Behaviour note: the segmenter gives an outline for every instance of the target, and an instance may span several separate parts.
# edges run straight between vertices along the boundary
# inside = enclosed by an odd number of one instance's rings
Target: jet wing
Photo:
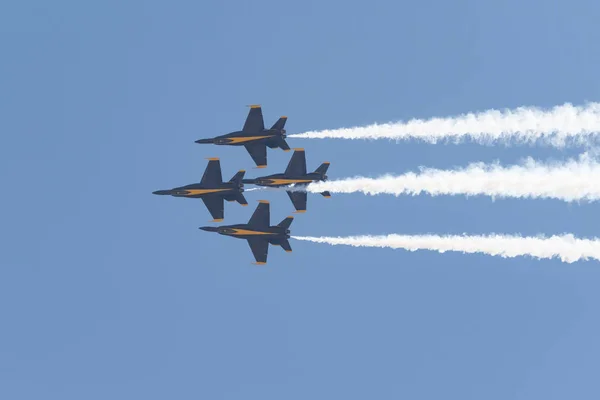
[[[246,120],[243,128],[243,132],[254,133],[260,132],[264,130],[264,123],[261,106],[257,105],[251,105],[249,113]]]
[[[268,253],[268,249],[269,243],[267,240],[260,238],[252,238],[248,239],[248,243],[257,263],[255,264],[266,264]]]
[[[286,191],[295,208],[298,212],[306,211],[307,203],[307,193],[302,191]]]
[[[284,173],[284,175],[292,177],[296,177],[303,176],[307,174],[306,167],[306,160],[305,153],[304,149],[295,149],[295,150],[292,156]]]
[[[203,175],[201,182],[202,185],[213,186],[217,185],[222,183],[222,175],[221,171],[220,162],[218,158],[210,158],[207,166]]]
[[[270,204],[264,200],[260,200],[258,205],[256,209],[248,223],[251,226],[255,228],[269,228],[270,224]]]
[[[222,221],[224,218],[224,198],[219,195],[213,194],[207,196],[201,197],[205,205],[213,218],[216,222]]]
[[[267,163],[267,149],[266,145],[263,141],[262,143],[250,143],[245,145],[245,147],[257,166],[257,167],[261,168],[262,167],[266,167]]]

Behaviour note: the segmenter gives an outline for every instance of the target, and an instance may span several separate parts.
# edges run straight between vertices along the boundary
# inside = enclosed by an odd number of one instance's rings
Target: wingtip
[[[255,262],[251,264],[258,265],[266,265],[266,262]]]
[[[299,214],[306,213],[306,210],[298,210],[293,213]]]
[[[297,151],[305,151],[305,149],[303,148],[295,148],[292,150]]]
[[[240,170],[237,172],[241,173],[245,173],[247,171],[245,170]]]
[[[259,203],[265,204],[269,204],[269,201],[265,200],[258,200]]]
[[[224,220],[222,219],[213,219],[213,220],[209,222],[221,222]]]
[[[283,119],[287,119],[289,117],[286,116],[282,116],[279,118]]]
[[[209,157],[205,159],[208,159],[206,160],[213,161],[217,161],[221,160],[217,157]]]
[[[251,108],[251,109],[260,108],[261,108],[261,105],[259,104],[252,104],[247,106]]]
[[[266,165],[259,165],[254,168],[261,169],[265,168],[268,166]]]

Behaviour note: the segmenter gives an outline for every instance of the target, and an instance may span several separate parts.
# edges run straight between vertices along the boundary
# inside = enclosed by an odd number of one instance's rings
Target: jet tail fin
[[[329,167],[330,163],[328,162],[323,162],[314,172],[322,175],[325,175]]]
[[[239,184],[242,183],[245,174],[245,170],[240,170],[228,181],[231,183],[235,183]]]
[[[290,216],[289,216],[279,223],[277,226],[285,229],[289,229],[289,228],[292,223],[294,218]]]
[[[284,128],[287,121],[287,117],[285,116],[283,116],[279,118],[271,128],[273,130],[277,130],[283,132],[281,133],[285,133],[285,129]]]

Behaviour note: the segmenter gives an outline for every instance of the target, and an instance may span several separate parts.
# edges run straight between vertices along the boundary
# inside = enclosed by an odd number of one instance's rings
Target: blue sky
[[[600,270],[597,262],[565,263],[524,258],[506,259],[477,255],[337,247],[294,241],[291,255],[272,247],[267,267],[256,267],[246,243],[197,230],[211,219],[201,201],[153,196],[150,192],[199,181],[209,157],[220,157],[225,178],[244,168],[249,176],[283,171],[291,153],[269,150],[269,169],[257,171],[242,149],[195,145],[194,140],[240,129],[250,104],[261,103],[267,125],[287,114],[289,133],[525,105],[549,106],[599,100],[599,5],[592,1],[404,1],[324,1],[80,2],[9,1],[0,6],[1,172],[3,187],[0,233],[0,399],[199,399],[361,399],[368,398],[455,399],[598,399],[600,392],[597,376],[600,356],[598,311]],[[585,238],[598,235],[597,205],[455,197],[371,197],[357,195],[309,196],[308,212],[295,218],[291,233],[310,236],[400,233],[574,233]],[[526,156],[560,159],[578,154],[578,149],[559,151],[547,148],[324,140],[290,140],[290,146],[306,148],[308,169],[330,160],[330,178],[403,172],[423,166],[446,168],[477,161],[513,163]],[[227,202],[225,223],[247,222],[258,199],[271,200],[272,221],[278,222],[294,210],[285,193],[247,193],[250,208]]]

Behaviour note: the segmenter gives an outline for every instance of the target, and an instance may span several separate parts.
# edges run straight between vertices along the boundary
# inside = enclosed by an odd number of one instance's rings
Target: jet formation
[[[296,148],[284,172],[244,180],[245,170],[240,170],[227,182],[223,182],[221,167],[219,158],[210,158],[200,182],[164,190],[157,190],[152,194],[201,199],[213,218],[212,222],[221,222],[225,219],[224,202],[236,202],[244,206],[249,205],[243,194],[245,183],[263,187],[290,188],[286,191],[297,213],[305,213],[307,208],[307,192],[301,189],[313,182],[322,182],[328,179],[327,173],[330,163],[325,161],[313,172],[307,173],[305,149]],[[242,129],[212,138],[196,140],[194,143],[237,146],[244,146],[258,168],[267,168],[267,147],[273,149],[280,148],[286,152],[291,150],[285,139],[287,117],[281,116],[270,129],[265,129],[261,105],[252,105]],[[257,265],[266,264],[269,244],[280,246],[287,252],[292,251],[289,241],[290,235],[290,226],[294,218],[289,216],[277,225],[270,227],[270,203],[265,200],[259,200],[259,204],[247,224],[226,225],[218,227],[203,226],[199,228],[205,231],[214,232],[226,236],[247,240]],[[320,194],[327,198],[332,197],[328,191]]]

